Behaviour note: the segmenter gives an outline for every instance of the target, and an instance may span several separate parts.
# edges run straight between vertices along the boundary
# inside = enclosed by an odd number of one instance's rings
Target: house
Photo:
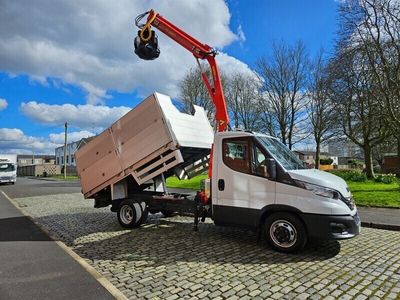
[[[299,159],[303,161],[309,166],[314,167],[315,165],[315,152],[302,150],[301,151],[295,150],[293,151]]]
[[[298,157],[298,158],[306,163],[308,167],[313,168],[315,167],[315,159],[316,155],[315,151],[301,150],[295,150],[293,151]],[[332,164],[333,166],[337,166],[338,162],[338,157],[336,156],[331,156],[329,153],[325,152],[321,152],[320,155],[320,159],[325,158],[330,158],[333,160]]]
[[[75,167],[76,165],[75,156],[75,152],[86,144],[95,137],[89,137],[87,138],[83,138],[80,140],[72,142],[67,144],[66,159],[66,165]],[[63,166],[64,164],[64,146],[62,146],[55,149],[55,164]]]
[[[39,165],[50,164],[54,165],[55,163],[55,156],[51,155],[37,155],[34,154],[30,155],[17,155],[17,166],[19,167],[31,165]]]
[[[75,156],[75,152],[95,137],[89,137],[87,138],[83,138],[80,140],[72,142],[67,144],[66,159],[66,165],[69,166],[76,166]],[[64,165],[64,146],[61,146],[55,149],[55,163],[58,165]]]

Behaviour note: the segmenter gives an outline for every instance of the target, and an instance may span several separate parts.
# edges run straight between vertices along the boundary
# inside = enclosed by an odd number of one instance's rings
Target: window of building
[[[68,165],[69,161],[69,156],[66,156],[66,162]]]
[[[56,159],[56,164],[59,165],[60,164],[60,160],[58,156]]]

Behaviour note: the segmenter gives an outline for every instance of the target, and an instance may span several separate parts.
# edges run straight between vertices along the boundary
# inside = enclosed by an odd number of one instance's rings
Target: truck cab
[[[15,184],[17,175],[17,168],[16,159],[17,161],[16,155],[10,154],[0,154],[0,183],[8,183]]]
[[[291,252],[302,248],[309,238],[344,239],[353,237],[359,233],[360,227],[360,220],[350,192],[345,181],[337,176],[318,170],[305,168],[304,163],[291,151],[277,139],[263,134],[248,132],[233,131],[215,133],[213,162],[214,172],[211,180],[212,218],[217,225],[235,225],[259,228],[273,247],[284,252]]]

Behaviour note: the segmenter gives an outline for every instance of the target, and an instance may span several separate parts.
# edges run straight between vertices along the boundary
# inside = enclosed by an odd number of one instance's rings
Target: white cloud
[[[90,137],[95,135],[95,133],[85,130],[81,131],[73,132],[68,132],[67,137],[67,141],[68,143],[81,140],[83,138],[85,138]],[[63,144],[64,142],[65,137],[65,133],[63,132],[56,134],[50,134],[49,137],[50,142],[57,144]]]
[[[8,104],[8,103],[5,99],[1,98],[0,99],[0,111],[1,111],[7,108]]]
[[[2,152],[22,154],[25,153],[48,154],[54,153],[54,148],[60,145],[53,143],[47,139],[25,135],[22,130],[15,128],[0,128],[0,148]]]
[[[64,132],[56,134],[51,134],[47,137],[36,137],[27,135],[21,130],[17,128],[0,128],[0,152],[22,154],[54,154],[55,148],[61,146],[64,142]],[[85,137],[93,136],[94,134],[89,131],[80,131],[76,132],[68,132],[68,142],[73,142]]]
[[[134,25],[134,17],[152,7],[157,7],[158,12],[172,22],[203,42],[221,49],[235,41],[242,41],[245,37],[241,29],[236,36],[229,28],[230,14],[226,3],[222,0],[175,0],[172,6],[169,1],[156,1],[152,0],[138,1],[123,0],[119,1],[71,1],[63,0],[55,2],[47,1],[32,2],[26,1],[5,1],[0,12],[0,69],[13,74],[27,74],[34,80],[44,83],[51,78],[59,78],[65,82],[81,86],[87,93],[87,103],[93,104],[103,103],[109,97],[107,90],[126,92],[138,89],[144,96],[156,90],[174,96],[178,95],[177,84],[189,68],[195,65],[194,56],[160,32],[158,33],[161,52],[159,59],[152,61],[141,61],[133,52],[133,39],[138,29]],[[248,71],[246,64],[236,65],[236,66]]]
[[[122,106],[118,107],[96,106],[90,104],[82,105],[65,104],[61,105],[54,105],[43,103],[38,103],[34,101],[31,101],[26,103],[22,103],[20,107],[21,112],[30,119],[45,125],[61,125],[67,122],[71,126],[77,128],[95,131],[103,130],[104,128],[108,127],[122,116],[128,112],[131,108]]]

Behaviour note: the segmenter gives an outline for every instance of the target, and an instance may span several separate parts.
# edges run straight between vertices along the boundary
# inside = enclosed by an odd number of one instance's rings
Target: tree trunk
[[[374,178],[374,174],[372,160],[372,153],[371,148],[368,144],[363,147],[364,153],[364,160],[366,168],[366,175],[368,179],[372,179]]]
[[[320,165],[320,143],[318,140],[316,143],[316,148],[315,163],[315,169],[319,169]]]
[[[400,134],[399,134],[396,139],[397,139],[397,171],[396,173],[397,177],[400,177]]]

